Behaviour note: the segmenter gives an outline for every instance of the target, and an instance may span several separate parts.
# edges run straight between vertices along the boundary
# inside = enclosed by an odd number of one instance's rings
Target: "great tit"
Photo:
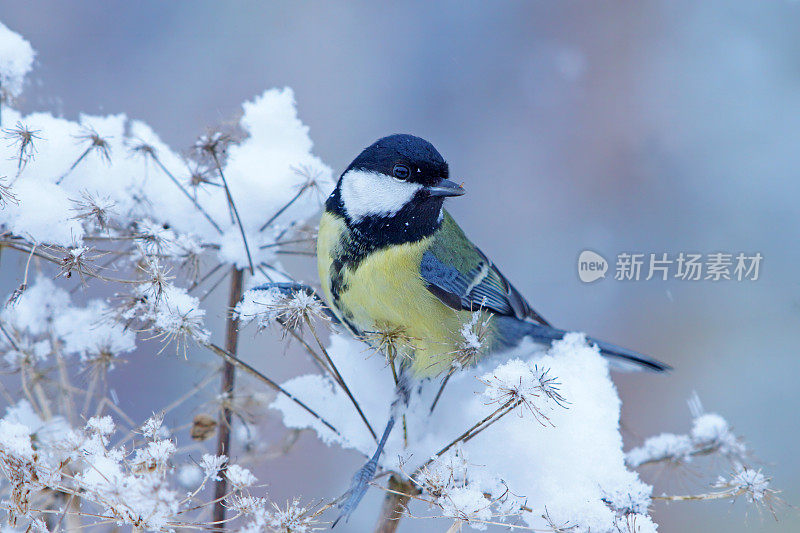
[[[445,198],[464,195],[466,189],[449,179],[449,166],[431,143],[419,137],[397,134],[380,139],[368,147],[347,167],[327,201],[319,226],[317,259],[322,291],[336,317],[355,334],[369,343],[383,344],[390,335],[412,379],[433,377],[449,371],[465,351],[464,327],[472,323],[485,324],[477,350],[468,351],[477,359],[490,353],[516,346],[526,337],[547,344],[562,337],[566,331],[554,328],[534,310],[485,254],[473,244],[443,207]],[[590,338],[606,357],[621,366],[663,371],[667,366],[647,356]]]
[[[363,150],[341,175],[336,187],[328,199],[318,228],[317,259],[322,291],[335,318],[376,349],[383,349],[390,338],[402,378],[398,383],[398,398],[404,397],[404,382],[444,375],[493,353],[515,347],[526,337],[545,345],[563,337],[566,331],[554,328],[535,311],[485,254],[470,241],[452,217],[443,208],[444,199],[464,195],[465,189],[449,179],[449,165],[429,141],[410,135],[398,134],[382,138]],[[375,455],[355,476],[341,508],[340,518],[349,516],[357,506],[375,472],[380,454],[399,411],[397,399]],[[670,367],[645,355],[589,338],[617,366],[663,372]],[[470,337],[470,328],[480,324],[481,332]]]

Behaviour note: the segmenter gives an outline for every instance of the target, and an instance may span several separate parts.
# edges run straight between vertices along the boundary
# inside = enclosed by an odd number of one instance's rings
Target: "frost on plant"
[[[314,242],[314,216],[333,187],[332,171],[314,154],[308,128],[299,120],[291,88],[271,89],[245,103],[234,134],[213,130],[200,137],[188,160],[164,143],[148,125],[120,114],[66,119],[45,111],[24,114],[11,107],[36,56],[27,41],[0,24],[0,254],[18,259],[17,286],[0,310],[0,392],[6,412],[0,419],[0,506],[12,529],[38,531],[129,528],[137,530],[224,529],[305,533],[327,527],[340,485],[329,487],[330,498],[316,505],[295,497],[285,503],[273,502],[257,478],[270,459],[288,451],[302,429],[312,429],[322,441],[370,457],[394,402],[398,367],[417,341],[396,328],[366,333],[373,348],[337,329],[328,340],[319,325],[331,326],[327,310],[312,290],[259,289],[267,281],[297,288],[278,259]],[[731,467],[706,496],[769,502],[775,494],[765,474],[747,463],[747,449],[720,414],[706,413],[693,401],[693,424],[687,435],[657,435],[625,454],[619,428],[621,403],[605,361],[581,334],[570,334],[547,349],[528,344],[488,359],[481,357],[492,316],[478,311],[455,333],[463,339],[449,375],[415,385],[401,423],[389,439],[379,468],[411,486],[409,517],[427,508],[456,528],[496,525],[574,532],[656,531],[649,514],[654,499],[705,499],[704,495],[660,496],[632,469],[651,464],[687,464],[706,454],[728,458]],[[215,317],[263,326],[274,323],[299,340],[317,370],[279,383],[216,344]],[[187,364],[209,366],[207,375],[188,390],[176,390],[168,405],[154,405],[146,393],[119,399],[108,376],[124,379],[128,360],[155,365],[174,350]],[[246,270],[244,298],[232,309],[207,309],[207,297],[234,276]],[[232,391],[212,392],[222,359],[243,376]],[[276,439],[257,428],[268,403],[288,431]],[[145,421],[128,415],[123,407],[133,401],[145,408]],[[213,522],[216,489],[229,518]],[[232,434],[221,451],[212,447],[211,435]],[[175,413],[186,403],[195,409],[185,420]],[[386,357],[368,357],[376,349]]]

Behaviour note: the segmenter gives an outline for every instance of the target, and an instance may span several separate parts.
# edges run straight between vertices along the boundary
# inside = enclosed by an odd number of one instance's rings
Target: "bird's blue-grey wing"
[[[497,268],[478,248],[473,245],[451,217],[445,211],[440,229],[436,233],[432,245],[423,255],[420,267],[421,275],[430,291],[445,304],[455,309],[476,310],[483,308],[504,316],[510,316],[520,319],[532,319],[542,324],[548,324],[526,301]]]

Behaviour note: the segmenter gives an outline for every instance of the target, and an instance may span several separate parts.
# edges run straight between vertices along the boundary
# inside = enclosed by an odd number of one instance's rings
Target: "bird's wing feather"
[[[484,254],[472,244],[449,214],[445,212],[440,229],[436,233],[433,243],[423,256],[420,269],[429,291],[451,308],[469,310],[487,309],[497,314],[515,317],[519,319],[532,319],[542,324],[549,325],[546,321],[534,311],[522,296]]]

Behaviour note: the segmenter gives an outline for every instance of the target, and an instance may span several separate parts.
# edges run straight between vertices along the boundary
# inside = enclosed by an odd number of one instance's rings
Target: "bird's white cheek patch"
[[[400,181],[390,176],[381,173],[351,170],[343,176],[341,186],[342,203],[349,218],[353,221],[358,221],[369,216],[392,216],[402,209],[422,187],[418,184]]]

